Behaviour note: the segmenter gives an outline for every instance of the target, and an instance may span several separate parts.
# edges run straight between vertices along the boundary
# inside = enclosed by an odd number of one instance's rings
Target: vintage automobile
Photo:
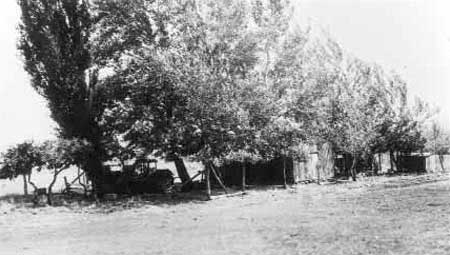
[[[106,171],[101,189],[103,193],[130,194],[159,193],[169,193],[173,190],[174,182],[174,177],[172,172],[168,169],[157,169],[157,161],[153,159],[149,160],[145,159],[137,160],[132,164],[122,166],[122,171]]]

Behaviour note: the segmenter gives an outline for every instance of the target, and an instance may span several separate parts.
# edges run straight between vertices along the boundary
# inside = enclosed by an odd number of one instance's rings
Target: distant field
[[[34,209],[18,208],[5,202],[0,207],[0,255],[90,254],[109,255],[130,254],[176,254],[217,255],[240,254],[258,255],[267,254],[316,254],[321,255],[394,254],[401,255],[450,254],[450,185],[449,176],[423,176],[370,177],[357,183],[318,185],[300,185],[288,190],[270,188],[250,191],[246,196],[223,197],[206,202],[193,201],[158,203],[145,203],[140,206],[128,208],[118,205],[108,211],[92,205],[83,207],[47,207]]]
[[[21,176],[13,180],[0,180],[0,196],[12,194],[23,194],[23,181]],[[40,172],[33,173],[31,180],[39,187],[46,187],[51,182],[52,176],[50,172],[44,170]],[[75,168],[71,168],[61,173],[58,178],[54,189],[56,191],[58,191],[64,187],[64,182],[63,178],[65,176],[70,180],[75,178],[77,174],[77,170]],[[29,191],[32,191],[32,188],[29,184]]]

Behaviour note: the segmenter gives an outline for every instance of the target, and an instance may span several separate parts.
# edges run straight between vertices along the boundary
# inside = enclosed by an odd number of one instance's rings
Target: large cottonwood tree
[[[110,151],[116,149],[110,145],[114,138],[105,128],[109,125],[101,122],[101,117],[106,109],[110,109],[113,103],[119,100],[125,100],[120,86],[103,82],[102,75],[107,72],[111,62],[123,56],[124,51],[132,47],[138,48],[145,44],[151,44],[154,37],[151,17],[146,16],[145,1],[106,1],[38,0],[34,1],[18,0],[22,12],[21,21],[19,28],[20,38],[18,47],[24,58],[24,65],[31,78],[31,84],[47,101],[52,117],[58,125],[58,135],[64,138],[73,138],[86,139],[93,147],[93,152],[87,155],[88,159],[82,166],[97,187],[102,180],[103,168],[101,163],[112,157]]]
[[[66,138],[79,138],[88,140],[95,148],[94,152],[89,155],[89,160],[83,166],[93,180],[98,180],[101,175],[103,155],[102,140],[102,134],[97,121],[98,114],[102,111],[96,94],[97,86],[95,73],[89,73],[92,62],[89,44],[91,28],[93,20],[89,10],[89,1],[55,0],[18,0],[22,12],[21,21],[19,28],[20,32],[19,49],[24,57],[24,66],[31,78],[31,84],[36,91],[46,99],[51,112],[51,116],[58,125],[59,136]]]

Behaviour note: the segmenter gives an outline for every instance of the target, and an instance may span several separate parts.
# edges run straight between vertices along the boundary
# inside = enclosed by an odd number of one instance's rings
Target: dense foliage
[[[12,179],[18,177],[20,174],[23,178],[24,190],[24,194],[27,195],[28,193],[28,188],[27,184],[29,180],[32,173],[33,168],[41,167],[44,163],[41,152],[39,147],[32,142],[24,142],[16,145],[7,149],[1,156],[0,175],[0,179]]]
[[[334,152],[349,154],[354,160],[352,175],[355,180],[358,160],[370,160],[375,153],[407,153],[423,149],[425,142],[422,132],[425,109],[415,111],[407,102],[406,84],[398,75],[387,73],[379,66],[350,56],[327,34],[313,26],[303,26],[295,22],[290,1],[277,0],[215,1],[210,0],[168,1],[122,1],[20,0],[22,15],[20,48],[25,60],[25,68],[32,77],[32,86],[47,99],[53,117],[58,124],[61,138],[86,140],[90,147],[89,153],[70,151],[69,156],[59,153],[48,154],[44,161],[56,173],[67,164],[76,164],[85,169],[94,180],[101,181],[102,163],[112,159],[123,161],[143,155],[162,156],[166,158],[189,156],[208,165],[232,161],[243,163],[280,157],[303,157],[307,147],[330,144]],[[60,145],[46,151],[72,147]],[[70,159],[67,163],[54,155]]]

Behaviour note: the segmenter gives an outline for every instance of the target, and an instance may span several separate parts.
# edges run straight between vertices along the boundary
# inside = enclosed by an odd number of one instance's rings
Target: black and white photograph
[[[2,0],[0,8],[0,255],[326,255],[450,255],[450,0]]]

